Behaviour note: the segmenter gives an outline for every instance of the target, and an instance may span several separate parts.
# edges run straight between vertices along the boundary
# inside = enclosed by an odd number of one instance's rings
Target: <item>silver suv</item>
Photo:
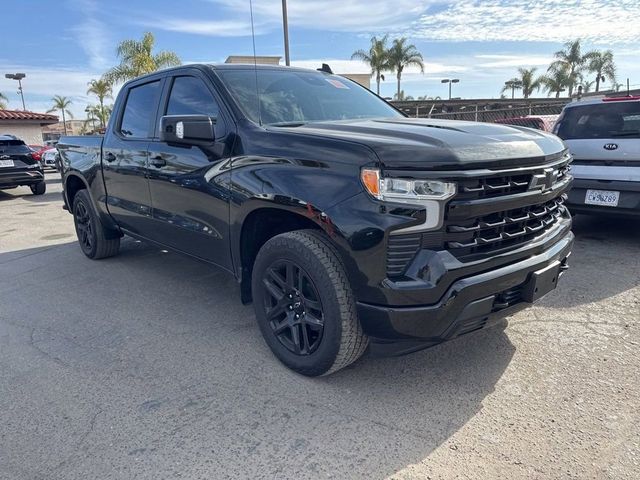
[[[573,187],[569,194],[568,205],[571,211],[577,213],[590,213],[640,215],[640,96],[628,96],[586,100],[568,104],[564,109],[554,128],[554,133],[564,140],[574,157],[571,169],[574,179]]]

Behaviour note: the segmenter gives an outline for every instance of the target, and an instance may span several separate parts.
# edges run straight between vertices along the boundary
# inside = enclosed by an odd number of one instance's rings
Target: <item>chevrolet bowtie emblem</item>
[[[551,190],[557,179],[560,172],[556,169],[551,168],[547,168],[541,173],[533,175],[529,185],[529,190],[540,189],[544,192],[545,191]]]

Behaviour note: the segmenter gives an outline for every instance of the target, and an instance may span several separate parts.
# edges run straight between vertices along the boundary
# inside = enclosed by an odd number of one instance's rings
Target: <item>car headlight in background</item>
[[[444,206],[445,201],[456,194],[456,183],[435,180],[431,180],[382,177],[379,169],[366,169],[361,170],[361,180],[367,191],[376,198],[383,201],[406,203],[418,206],[423,206],[426,210],[426,221],[422,224],[397,230],[393,230],[392,234],[439,229],[442,225]]]

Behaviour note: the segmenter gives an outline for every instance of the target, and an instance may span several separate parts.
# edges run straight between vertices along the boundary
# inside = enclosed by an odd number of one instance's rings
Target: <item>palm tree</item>
[[[594,84],[596,83],[595,80],[591,80],[593,81],[586,81],[582,83],[583,91],[583,93],[589,93],[591,90]]]
[[[88,84],[89,87],[86,94],[93,94],[97,96],[99,101],[100,114],[98,117],[101,123],[101,127],[105,127],[104,118],[105,118],[104,109],[104,98],[112,98],[112,89],[111,84],[104,79],[92,79]]]
[[[541,78],[541,82],[549,94],[556,93],[555,98],[560,98],[560,93],[570,86],[570,79],[567,70],[552,70],[546,75]]]
[[[595,92],[599,92],[600,82],[608,79],[613,85],[616,80],[616,69],[613,58],[613,54],[611,50],[607,50],[603,52],[597,50],[588,53],[584,56],[587,62],[587,68],[589,72],[596,73],[595,86]]]
[[[169,51],[162,51],[155,54],[152,52],[155,42],[154,34],[146,31],[141,41],[133,40],[124,40],[118,46],[116,51],[121,60],[120,64],[106,72],[103,78],[112,85],[118,82],[124,81],[168,67],[180,65],[182,63],[176,53]]]
[[[389,51],[389,65],[390,69],[396,72],[397,78],[397,97],[400,97],[401,91],[401,78],[404,68],[408,66],[418,66],[423,74],[424,72],[423,56],[422,55],[413,44],[406,45],[407,39],[403,37],[399,39],[394,39],[393,43]]]
[[[388,35],[386,35],[380,39],[375,36],[371,38],[371,43],[369,51],[366,51],[361,49],[354,52],[351,57],[352,60],[356,59],[364,62],[370,66],[371,70],[371,74],[376,76],[376,93],[380,95],[380,82],[385,80],[383,72],[389,70],[387,45]]]
[[[0,110],[8,108],[7,107],[8,98],[5,95],[0,92]]]
[[[72,101],[63,96],[55,95],[52,100],[53,104],[52,108],[46,113],[48,113],[56,111],[60,111],[62,115],[63,120],[64,132],[66,136],[67,134],[66,118],[67,116],[71,119],[73,118],[73,114],[68,108],[72,103]]]
[[[554,55],[557,60],[552,63],[548,69],[548,73],[554,74],[554,72],[565,71],[564,74],[568,80],[567,86],[569,91],[569,97],[571,97],[575,86],[579,83],[582,78],[581,72],[585,66],[586,56],[582,55],[581,50],[580,39],[565,43],[565,49],[558,51]]]
[[[506,83],[512,82],[518,89],[522,88],[522,96],[525,98],[529,98],[534,91],[537,92],[542,86],[542,77],[535,77],[535,75],[537,68],[518,68],[518,76],[511,79]],[[505,85],[501,92],[503,93],[512,88]]]
[[[515,95],[515,90],[519,90],[523,87],[521,79],[517,77],[514,77],[507,81],[506,81],[501,91],[501,94],[505,94],[506,92],[511,91],[511,98],[513,99]]]

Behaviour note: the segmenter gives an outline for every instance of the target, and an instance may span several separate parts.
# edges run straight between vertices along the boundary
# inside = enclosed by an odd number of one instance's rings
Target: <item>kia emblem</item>
[[[618,149],[618,144],[614,143],[606,143],[603,148],[606,150],[614,150]]]

